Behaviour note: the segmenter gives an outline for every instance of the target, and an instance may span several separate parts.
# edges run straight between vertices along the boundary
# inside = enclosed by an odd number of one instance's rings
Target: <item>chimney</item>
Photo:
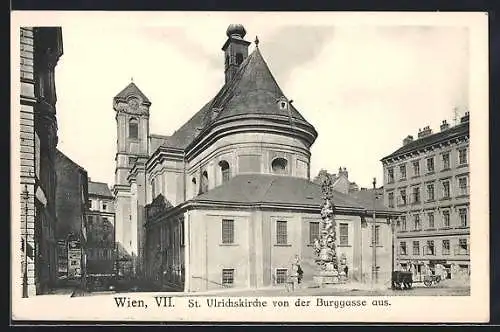
[[[408,135],[403,141],[403,146],[408,144],[412,142],[413,141],[413,137],[412,135]]]
[[[433,133],[432,132],[432,131],[429,126],[424,127],[421,131],[419,128],[418,138],[422,138],[427,136]]]
[[[460,123],[461,123],[469,122],[469,112],[466,112],[464,116],[461,119]]]
[[[440,126],[440,130],[443,131],[448,129],[449,127],[449,125],[446,120],[443,120],[441,125]]]

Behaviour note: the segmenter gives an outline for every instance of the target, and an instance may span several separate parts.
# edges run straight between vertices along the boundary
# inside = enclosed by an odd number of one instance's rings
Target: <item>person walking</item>
[[[344,271],[346,279],[348,278],[348,268],[347,264],[344,268]]]

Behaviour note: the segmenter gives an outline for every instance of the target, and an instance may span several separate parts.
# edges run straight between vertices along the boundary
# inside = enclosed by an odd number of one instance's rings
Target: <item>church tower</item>
[[[225,53],[225,83],[228,83],[234,76],[242,62],[248,57],[248,47],[251,43],[243,39],[246,35],[246,31],[243,25],[239,24],[230,24],[227,29],[226,34],[228,38],[222,48]]]
[[[117,145],[114,194],[115,200],[116,240],[120,258],[126,256],[132,260],[134,274],[140,270],[139,266],[141,261],[140,254],[142,232],[145,201],[145,164],[148,158],[149,116],[150,101],[132,81],[128,86],[115,96],[113,100],[113,107],[116,113],[117,133]]]

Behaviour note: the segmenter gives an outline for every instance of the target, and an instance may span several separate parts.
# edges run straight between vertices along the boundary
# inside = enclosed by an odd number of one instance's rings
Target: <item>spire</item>
[[[245,40],[246,31],[243,25],[239,24],[230,24],[227,29],[226,34],[228,38],[224,44],[222,48],[225,54],[225,69],[224,67],[225,75],[225,83],[229,82],[234,76],[238,70],[240,66],[248,56],[248,47],[251,43]]]
[[[257,48],[258,48],[259,42],[258,36],[256,36],[255,39],[255,41],[254,41]]]

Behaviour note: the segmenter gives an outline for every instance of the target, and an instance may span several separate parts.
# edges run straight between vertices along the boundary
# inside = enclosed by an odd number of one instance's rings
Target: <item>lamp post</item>
[[[373,188],[374,192],[373,205],[373,212],[372,219],[373,217],[372,228],[372,285],[378,282],[377,260],[376,253],[377,252],[376,248],[377,244],[376,231],[376,211],[375,213],[376,205],[377,194],[376,189],[376,178],[373,178]]]
[[[23,299],[28,297],[28,278],[27,271],[28,265],[27,260],[28,256],[27,252],[28,248],[28,208],[29,192],[26,184],[22,193],[22,197],[24,201],[25,205],[24,206],[25,211],[24,240],[24,253],[23,251],[24,261],[23,282],[22,295]]]

